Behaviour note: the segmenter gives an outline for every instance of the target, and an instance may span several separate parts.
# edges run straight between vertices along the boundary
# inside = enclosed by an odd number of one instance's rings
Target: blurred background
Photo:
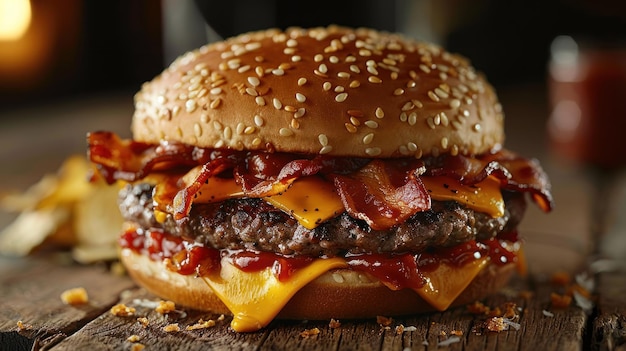
[[[104,128],[128,137],[133,107],[133,95],[145,81],[151,80],[179,55],[211,41],[249,31],[275,27],[329,25],[363,26],[403,33],[416,39],[434,42],[468,57],[476,68],[485,73],[498,92],[506,115],[507,147],[524,155],[538,157],[553,179],[557,204],[567,204],[544,221],[527,221],[530,231],[564,233],[574,237],[588,232],[593,183],[578,175],[578,169],[563,165],[560,154],[553,154],[549,136],[550,128],[559,136],[564,129],[574,130],[581,118],[581,106],[572,105],[549,127],[554,103],[551,47],[555,38],[565,35],[584,43],[605,44],[623,49],[626,36],[626,2],[617,0],[537,0],[515,1],[481,0],[351,0],[347,1],[237,0],[116,0],[102,1],[68,0],[0,0],[0,194],[14,189],[23,190],[46,173],[54,172],[68,155],[85,153],[85,133]],[[587,148],[601,139],[612,140],[613,155],[624,154],[620,136],[626,128],[626,56],[611,64],[616,69],[608,74],[619,77],[602,105],[610,105],[606,125],[614,134],[595,133],[601,137],[579,144]],[[564,62],[572,63],[572,45],[562,44]],[[570,244],[580,248],[586,239],[580,235]],[[620,191],[625,195],[616,197],[626,202],[626,185]],[[558,91],[571,91],[565,84]],[[621,167],[626,161],[622,158],[617,165]],[[581,159],[586,165],[590,159]]]

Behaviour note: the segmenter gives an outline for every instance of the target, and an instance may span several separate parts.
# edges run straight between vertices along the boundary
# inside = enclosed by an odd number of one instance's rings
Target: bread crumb
[[[572,301],[572,297],[569,295],[563,295],[556,293],[552,292],[550,296],[551,306],[555,308],[566,308],[570,306]]]
[[[161,314],[166,314],[171,312],[175,310],[175,303],[172,301],[165,301],[161,300],[163,301],[159,301],[157,307],[156,305],[155,311]]]
[[[121,304],[117,304],[110,309],[110,312],[114,315],[120,317],[125,317],[132,316],[135,314],[136,310],[135,308],[126,306],[127,305]]]
[[[145,317],[138,317],[137,320],[144,328],[148,326],[149,322],[149,320]]]
[[[452,335],[457,336],[463,336],[464,334],[462,330],[453,330],[448,334]]]
[[[177,323],[171,323],[173,324],[169,324],[164,327],[163,326],[163,331],[168,332],[178,332],[181,330],[179,324]]]
[[[209,320],[205,321],[201,318],[198,322],[192,325],[186,327],[186,330],[191,331],[191,330],[204,329],[208,328],[213,327],[217,324],[214,320]]]
[[[139,341],[140,339],[140,337],[138,335],[134,334],[130,336],[126,339],[126,340],[130,342],[135,343]]]
[[[504,318],[500,317],[492,317],[486,321],[484,327],[488,330],[494,332],[500,332],[505,330],[508,329],[507,325],[504,321]]]
[[[132,351],[141,351],[145,349],[145,345],[144,345],[140,343],[133,343],[130,349]]]
[[[382,326],[384,327],[388,327],[392,324],[393,320],[391,317],[379,316],[377,316],[376,319],[377,323]]]
[[[32,325],[28,324],[24,324],[21,320],[18,320],[16,324],[17,324],[18,332],[26,330],[30,330],[32,329]]]
[[[339,320],[331,319],[329,323],[329,328],[334,329],[340,328],[341,324]]]
[[[79,305],[86,304],[89,300],[87,292],[83,287],[77,287],[79,288],[74,288],[66,290],[61,294],[61,299],[64,304],[71,305]]]
[[[491,309],[489,307],[478,301],[473,302],[475,303],[469,304],[467,306],[468,311],[472,314],[479,315],[487,315],[489,314]]]
[[[395,331],[396,335],[398,335],[403,334],[404,330],[404,325],[401,324],[395,327]]]
[[[311,329],[307,329],[301,332],[300,335],[301,337],[306,338],[318,335],[320,332],[321,331],[317,328],[313,328]]]

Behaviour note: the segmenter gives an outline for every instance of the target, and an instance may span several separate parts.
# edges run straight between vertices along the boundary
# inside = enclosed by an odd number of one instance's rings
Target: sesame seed
[[[456,99],[452,99],[449,104],[452,109],[454,109],[459,108],[461,104],[460,100]]]
[[[291,58],[292,63],[293,62],[297,62],[301,61],[301,56],[297,55],[293,55]]]
[[[347,72],[345,72],[341,71],[343,72],[338,72],[337,75],[339,78],[350,78],[350,74]]]
[[[355,126],[359,126],[361,123],[358,118],[357,118],[353,116],[349,118],[350,122]]]
[[[335,101],[339,102],[343,102],[347,99],[348,95],[348,94],[344,92],[335,96]]]
[[[186,111],[189,113],[193,112],[197,108],[197,104],[195,100],[187,100],[185,104]]]
[[[272,101],[273,103],[273,107],[274,105],[275,109],[280,110],[282,108],[282,104],[279,99],[275,98],[274,97]]]
[[[357,132],[357,128],[353,124],[347,123],[344,124],[344,125],[348,132],[351,133],[355,133]]]
[[[453,128],[454,129],[458,131],[459,130],[462,128],[462,123],[456,120],[453,120],[451,123],[451,124]]]
[[[367,57],[372,55],[372,52],[370,50],[366,49],[360,49],[359,51],[359,55],[362,56]]]
[[[428,125],[431,129],[435,129],[436,127],[436,126],[432,117],[428,117],[426,121]]]
[[[223,133],[224,138],[228,140],[229,139],[231,139],[232,135],[232,131],[231,127],[228,126],[224,128]]]
[[[377,156],[381,154],[382,152],[381,148],[377,147],[373,147],[371,148],[367,148],[365,149],[365,153],[370,156]]]
[[[156,100],[157,102],[157,104],[162,105],[166,103],[167,102],[167,98],[163,95],[159,95]]]
[[[382,80],[376,76],[369,76],[368,79],[369,82],[372,83],[382,83]]]
[[[257,129],[253,126],[248,126],[243,130],[244,134],[248,135],[253,134],[256,130]]]
[[[372,74],[374,75],[378,75],[378,70],[373,66],[367,66],[367,71]]]
[[[467,110],[465,109],[461,111],[461,116],[465,117],[469,117],[470,116],[470,112]]]
[[[321,62],[324,58],[322,54],[316,54],[314,57],[314,61],[317,62]]]
[[[288,136],[292,136],[294,134],[293,131],[287,128],[282,128],[279,130],[279,134],[286,137]]]
[[[222,99],[220,98],[216,98],[218,99],[213,100],[209,105],[211,109],[215,109],[219,107],[221,105]]]
[[[349,87],[352,88],[356,88],[360,86],[360,82],[358,80],[354,80],[350,82]]]
[[[399,116],[399,118],[402,122],[406,122],[408,118],[408,116],[406,112],[401,112]]]
[[[261,139],[257,137],[252,140],[252,145],[255,146],[259,146],[262,142],[262,140]]]
[[[368,127],[374,129],[378,128],[378,123],[376,121],[370,120],[368,120],[363,123]]]
[[[442,137],[440,144],[441,144],[442,149],[446,150],[448,146],[448,138],[446,137]]]
[[[398,96],[404,94],[404,89],[400,88],[398,88],[394,90],[393,95]]]
[[[195,123],[194,126],[194,134],[198,137],[202,136],[202,128],[200,124],[199,123]]]
[[[330,62],[335,64],[339,62],[339,61],[338,57],[333,55],[334,56],[330,56],[329,59]]]
[[[260,85],[260,81],[258,77],[251,76],[247,78],[247,79],[250,84],[255,87],[259,85]]]
[[[293,117],[295,118],[299,118],[303,116],[304,116],[305,112],[306,112],[305,108],[300,108],[294,113]]]
[[[350,55],[345,58],[345,62],[349,63],[354,62],[356,61],[356,57],[351,55]]]
[[[407,145],[408,150],[412,152],[418,151],[417,150],[418,148],[416,144],[412,142],[408,142]]]
[[[259,66],[258,66],[256,67],[255,68],[255,74],[256,72],[257,76],[262,77],[264,76],[264,72],[265,73],[263,68]]]
[[[295,112],[297,109],[293,106],[289,105],[285,105],[284,108],[285,111],[290,112]]]
[[[369,133],[363,137],[362,142],[367,145],[368,144],[369,144],[373,141],[374,137],[374,133]]]
[[[202,113],[200,119],[202,123],[208,123],[209,121],[209,115],[205,113]]]
[[[400,154],[405,155],[405,156],[409,154],[409,152],[406,146],[402,145],[400,145],[398,149],[398,152],[399,150]]]
[[[395,72],[391,72],[390,76],[392,80],[396,80],[398,77],[398,73],[394,71]]]
[[[209,91],[205,88],[203,88],[199,91],[198,92],[196,96],[199,98],[204,97],[208,92]]]
[[[407,111],[411,110],[415,107],[412,101],[409,101],[405,103],[401,109],[403,111]]]
[[[439,113],[437,114],[433,117],[433,121],[436,126],[437,126],[441,124],[441,117]]]
[[[475,132],[479,132],[481,129],[481,125],[479,123],[475,123],[472,127],[472,130]]]
[[[409,114],[408,118],[408,122],[411,126],[415,125],[417,120],[417,116],[416,112],[413,112]]]
[[[299,78],[297,82],[298,86],[302,86],[306,84],[307,83],[307,79],[302,77],[303,78]]]
[[[255,102],[256,102],[258,106],[264,106],[265,104],[265,99],[263,97],[259,96],[255,97]]]
[[[407,81],[406,87],[408,88],[412,88],[416,87],[417,83],[415,81],[411,80],[408,83]]]
[[[286,45],[288,47],[294,47],[298,45],[298,43],[295,39],[291,38],[292,39],[287,40]]]
[[[219,87],[215,87],[217,88],[213,88],[210,90],[210,94],[215,95],[221,94],[222,93],[222,89]]]
[[[315,75],[325,78],[329,76],[328,75],[319,71],[318,69],[315,69],[314,72]]]
[[[264,125],[264,120],[261,116],[257,115],[254,116],[254,121],[256,125],[256,126],[260,127]]]
[[[448,77],[447,73],[443,72],[442,71],[439,75],[440,79],[445,81],[445,79],[446,81]]]
[[[430,99],[435,102],[439,102],[440,100],[440,98],[432,91],[428,91],[428,93],[427,94]]]
[[[238,68],[238,73],[243,73],[248,71],[249,69],[250,71],[251,66],[249,65],[244,65],[246,66],[242,66]]]
[[[352,64],[351,66],[350,64],[350,71],[351,71],[355,73],[360,73],[360,69],[359,68],[357,65]]]
[[[306,100],[306,96],[300,93],[296,93],[295,96],[297,101],[301,103],[304,103]]]
[[[236,134],[241,135],[245,129],[245,125],[241,122],[239,122],[236,127]]]
[[[321,154],[326,154],[332,151],[332,146],[328,145],[326,145],[322,147],[319,152]]]
[[[324,82],[322,86],[324,91],[328,91],[332,88],[332,84],[329,82]]]
[[[246,93],[251,96],[257,96],[259,95],[257,91],[253,88],[249,87],[245,89]]]
[[[439,113],[441,121],[441,125],[446,126],[450,125],[449,124],[449,119],[446,113],[442,111],[442,112]]]
[[[277,76],[281,76],[285,73],[283,69],[279,68],[277,69],[272,70],[272,73]]]
[[[326,64],[323,63],[319,65],[318,70],[320,72],[324,74],[326,74],[328,72],[328,68],[327,68]]]
[[[297,119],[292,119],[290,123],[290,126],[294,129],[299,129],[300,125],[300,124]]]
[[[318,137],[318,139],[321,145],[324,146],[328,145],[328,137],[324,134],[319,134]]]
[[[419,66],[420,70],[421,70],[425,73],[427,74],[431,72],[430,68],[424,64],[420,64]]]
[[[452,146],[450,152],[451,155],[454,156],[458,155],[459,151],[459,147],[455,144],[453,145]]]
[[[448,96],[450,95],[443,90],[439,88],[435,88],[435,90],[434,91],[437,96],[443,99],[450,97]]]
[[[383,108],[377,107],[375,111],[375,115],[377,118],[382,119],[384,116],[384,111],[381,109]]]

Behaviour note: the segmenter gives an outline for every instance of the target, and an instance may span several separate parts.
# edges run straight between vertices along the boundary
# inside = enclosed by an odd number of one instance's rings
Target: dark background
[[[389,31],[402,31],[417,39],[435,40],[454,52],[459,52],[470,58],[475,66],[487,74],[488,78],[497,88],[513,84],[540,83],[545,81],[550,42],[558,34],[572,34],[578,37],[608,38],[622,42],[626,37],[626,4],[622,1],[561,0],[499,1],[429,0],[303,1],[281,0],[258,1],[250,0],[189,0],[198,17],[201,9],[215,31],[225,37],[252,30],[274,27],[331,25],[366,26]],[[141,84],[159,73],[173,59],[166,49],[171,43],[185,38],[173,38],[164,22],[172,6],[178,6],[186,1],[122,0],[97,1],[63,0],[31,0],[33,21],[22,41],[0,42],[0,116],[3,111],[58,100],[112,92],[135,92]],[[185,26],[186,19],[174,19],[176,25]],[[194,37],[205,38],[204,33],[198,34],[197,26]],[[197,39],[188,45],[203,44]],[[23,55],[11,61],[12,56]]]

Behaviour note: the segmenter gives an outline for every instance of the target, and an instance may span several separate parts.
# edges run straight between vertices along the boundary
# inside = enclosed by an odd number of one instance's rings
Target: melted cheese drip
[[[489,262],[489,257],[484,257],[466,264],[461,267],[453,267],[444,263],[440,263],[437,269],[431,272],[424,272],[422,273],[426,279],[425,285],[421,288],[415,290],[423,299],[438,310],[442,311],[446,310],[474,279],[479,273]]]
[[[504,203],[500,189],[500,180],[490,176],[474,186],[464,185],[452,178],[448,177],[422,177],[420,178],[433,199],[441,201],[447,201],[449,200],[456,201],[476,211],[486,213],[495,218],[500,217],[504,215]]]
[[[301,225],[308,229],[313,229],[323,222],[338,215],[344,211],[344,206],[332,183],[325,181],[321,178],[314,176],[301,178],[294,182],[288,190],[280,194],[265,198],[266,201],[285,212],[290,214],[299,221]]]
[[[296,292],[310,282],[331,269],[347,267],[347,263],[342,258],[333,258],[331,259],[318,259],[306,267],[296,271],[287,282],[280,282],[272,272],[271,267],[257,272],[245,272],[235,267],[226,259],[222,259],[222,268],[218,276],[203,277],[205,281],[215,293],[230,310],[233,314],[231,326],[235,331],[242,332],[256,331],[269,324]]]

